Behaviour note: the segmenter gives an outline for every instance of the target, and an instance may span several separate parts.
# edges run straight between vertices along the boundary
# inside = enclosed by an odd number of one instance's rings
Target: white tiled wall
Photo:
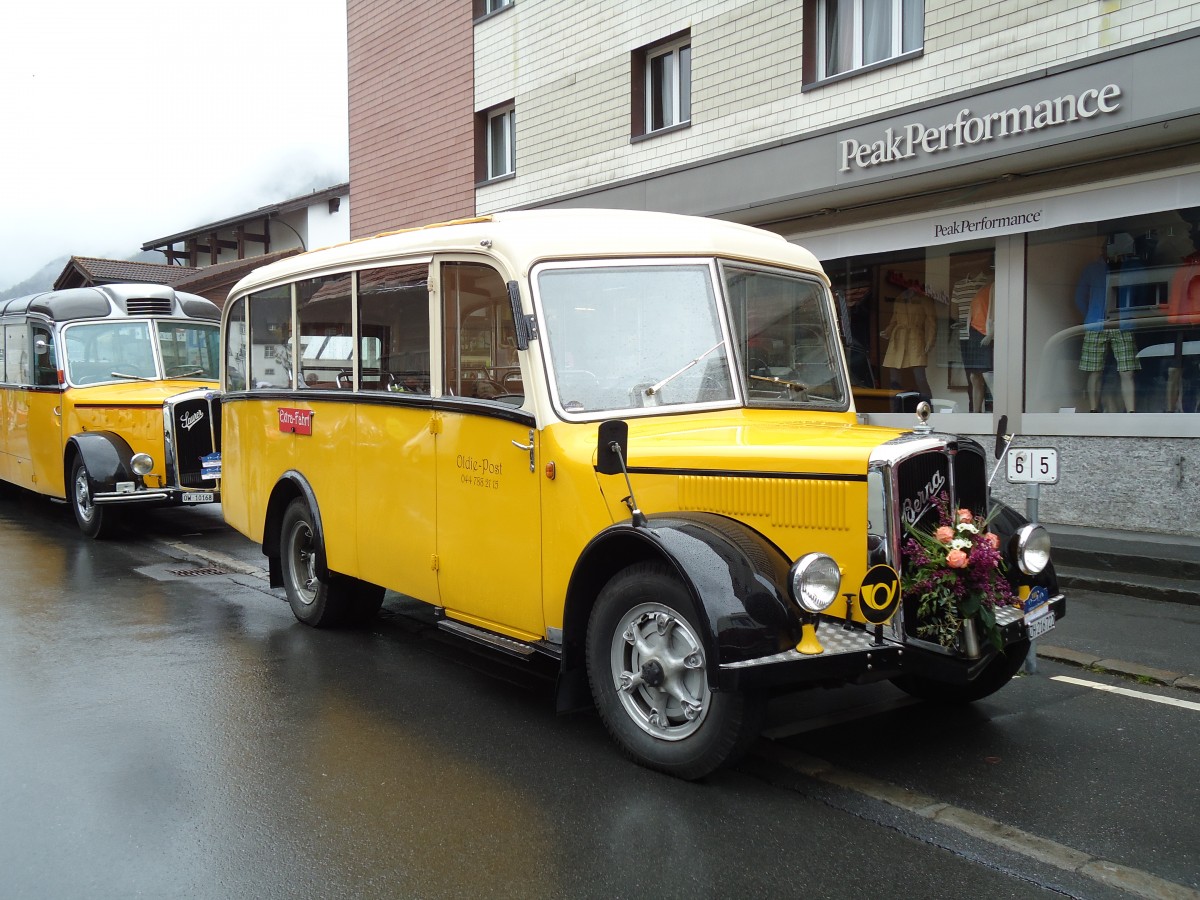
[[[476,110],[514,98],[517,124],[517,178],[479,189],[476,203],[479,213],[526,204],[810,132],[1100,54],[1200,25],[1200,2],[1188,0],[926,0],[923,56],[802,93],[802,0],[602,0],[590,3],[565,3],[560,0],[515,0],[513,8],[481,22],[475,28]],[[630,143],[630,51],[690,28],[693,49],[692,127],[636,143]]]

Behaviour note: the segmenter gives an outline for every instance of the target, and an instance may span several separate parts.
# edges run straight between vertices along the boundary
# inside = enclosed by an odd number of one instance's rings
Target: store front
[[[999,206],[961,207],[932,214],[792,236],[823,260],[839,302],[852,377],[863,393],[909,391],[931,401],[937,424],[949,431],[988,436],[1003,413],[1024,446],[1055,446],[1062,461],[1062,481],[1046,490],[1041,509],[1049,522],[1195,534],[1194,517],[1164,511],[1196,509],[1200,443],[1200,172],[1198,168],[1032,195]],[[867,421],[901,425],[910,415],[876,410],[863,414]],[[1024,489],[1006,485],[1001,474],[995,488],[1009,503],[1024,504]]]

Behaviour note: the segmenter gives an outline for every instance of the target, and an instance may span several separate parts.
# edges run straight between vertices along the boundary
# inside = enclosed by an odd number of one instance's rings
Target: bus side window
[[[354,356],[350,274],[338,274],[302,280],[296,284],[297,299],[300,387],[321,390],[350,390],[353,386]]]
[[[238,391],[245,390],[247,386],[246,331],[246,298],[240,298],[232,305],[227,322],[225,353],[225,391]]]
[[[254,389],[291,388],[292,381],[291,285],[284,285],[250,295],[250,349],[249,386]]]
[[[513,395],[513,376],[520,373],[511,303],[503,277],[489,266],[471,263],[444,263],[442,269],[443,314],[445,366],[444,394],[504,402],[503,395]]]
[[[59,385],[58,372],[58,367],[52,332],[42,326],[34,326],[33,331],[34,353],[34,384],[41,386],[55,386]]]
[[[29,366],[28,344],[29,340],[29,328],[27,324],[8,325],[4,328],[5,336],[5,382],[13,384],[32,384],[32,373]]]
[[[360,389],[367,391],[385,391],[428,395],[430,391],[430,339],[428,277],[428,265],[414,264],[361,270],[357,275],[361,378]]]

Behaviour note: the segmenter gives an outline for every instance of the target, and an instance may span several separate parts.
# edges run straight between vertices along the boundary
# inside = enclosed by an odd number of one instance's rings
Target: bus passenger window
[[[361,378],[360,389],[429,395],[430,391],[430,336],[428,282],[428,265],[418,264],[361,270],[358,274],[358,296]]]
[[[250,295],[250,386],[257,389],[268,388],[291,388],[292,379],[291,286],[280,286]]]
[[[519,382],[520,371],[511,303],[504,280],[495,270],[485,265],[466,263],[445,263],[442,270],[445,375],[444,394],[508,402],[520,396],[512,390],[514,372]]]
[[[351,276],[347,273],[303,280],[296,285],[300,360],[301,387],[323,390],[353,389],[354,357],[351,296]]]

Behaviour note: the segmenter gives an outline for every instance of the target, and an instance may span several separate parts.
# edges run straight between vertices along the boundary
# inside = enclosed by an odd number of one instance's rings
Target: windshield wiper
[[[762,376],[750,374],[750,379],[760,381],[767,382],[774,385],[785,386],[791,390],[799,392],[808,392],[809,386],[803,383],[780,378],[776,376]]]
[[[659,392],[664,387],[680,375],[696,365],[716,350],[724,345],[725,341],[723,339],[716,344],[694,359],[690,361],[677,371],[663,379],[657,383],[646,388],[645,391],[646,396],[653,396]]]
[[[110,372],[110,377],[119,378],[124,378],[142,381],[153,381],[157,378],[117,372]]]

